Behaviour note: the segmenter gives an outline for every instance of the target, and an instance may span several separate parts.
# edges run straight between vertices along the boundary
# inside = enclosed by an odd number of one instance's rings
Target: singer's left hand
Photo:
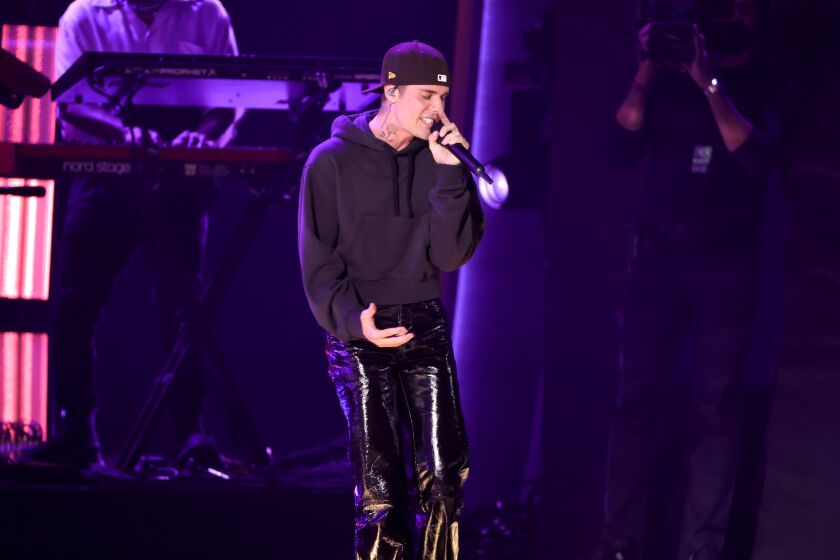
[[[445,113],[441,113],[441,119],[444,125],[439,132],[433,132],[429,138],[429,146],[436,163],[450,165],[457,165],[461,163],[449,150],[443,147],[452,144],[460,144],[469,149],[469,143],[463,136],[458,129],[456,125],[449,120]],[[438,138],[441,138],[439,145]]]

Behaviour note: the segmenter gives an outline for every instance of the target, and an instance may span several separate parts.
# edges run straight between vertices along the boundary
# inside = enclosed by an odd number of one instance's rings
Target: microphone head
[[[465,147],[460,144],[452,144],[444,146],[452,153],[473,173],[484,180],[489,184],[493,184],[493,180],[486,172],[484,168],[481,164]],[[436,120],[430,128],[430,133],[438,132],[443,128],[444,124],[442,120]],[[440,136],[437,141],[438,143],[442,142]]]

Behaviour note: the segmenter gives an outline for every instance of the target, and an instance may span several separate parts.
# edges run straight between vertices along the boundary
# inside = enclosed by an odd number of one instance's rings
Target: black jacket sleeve
[[[335,165],[327,156],[310,158],[303,170],[299,201],[298,224],[298,242],[304,289],[311,309],[318,323],[326,330],[341,340],[363,339],[360,317],[363,307],[361,300],[347,274],[346,265],[335,250],[338,241],[339,227],[337,204],[337,182]]]
[[[430,192],[429,197],[432,209],[430,215],[430,238],[431,242],[430,255],[432,264],[445,271],[453,271],[468,261],[474,252],[484,232],[485,222],[475,183],[461,165],[436,164],[436,184]]]

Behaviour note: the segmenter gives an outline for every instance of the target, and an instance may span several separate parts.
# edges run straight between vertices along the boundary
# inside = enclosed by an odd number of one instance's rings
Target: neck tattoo
[[[391,106],[390,103],[387,108],[387,112],[382,120],[381,125],[379,129],[379,136],[383,139],[387,137],[390,131],[386,129],[390,127],[388,127],[388,118],[390,114]]]

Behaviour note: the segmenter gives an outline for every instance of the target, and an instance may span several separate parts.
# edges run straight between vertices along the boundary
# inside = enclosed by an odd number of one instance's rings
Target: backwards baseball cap
[[[381,72],[381,82],[376,86],[367,89],[362,93],[381,93],[387,85],[439,85],[450,86],[450,74],[449,67],[442,53],[430,46],[418,41],[411,41],[398,44],[389,49],[384,57]]]

